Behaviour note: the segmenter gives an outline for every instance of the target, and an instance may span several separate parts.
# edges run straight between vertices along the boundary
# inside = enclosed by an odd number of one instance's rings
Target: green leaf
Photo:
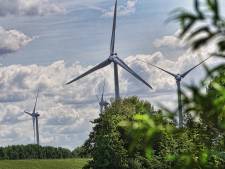
[[[146,150],[146,156],[148,159],[152,159],[153,156],[153,152],[151,147],[149,146]]]
[[[176,158],[176,156],[172,154],[167,154],[166,156],[166,160],[170,161],[174,161]]]
[[[196,12],[197,12],[199,19],[204,19],[204,16],[200,9],[200,7],[199,0],[195,0],[194,4]]]
[[[222,40],[218,42],[219,49],[221,53],[222,52],[225,51],[225,40]]]
[[[195,40],[192,44],[192,46],[193,50],[197,50],[198,49],[204,45],[208,43],[208,41],[213,37],[209,36],[207,37],[201,38],[197,40]]]
[[[188,38],[187,40],[189,40],[200,34],[205,32],[209,34],[210,34],[210,31],[208,26],[204,26],[202,27],[201,27],[192,33],[191,34]]]
[[[219,9],[219,5],[217,0],[207,0],[207,4],[209,8],[213,14],[213,20],[215,21],[213,21],[216,26],[218,20],[220,20],[220,16],[219,12],[220,14]]]
[[[190,30],[195,23],[196,20],[195,19],[191,19],[188,23],[184,25],[183,29],[180,34],[179,36],[182,38],[183,37],[184,37],[187,32],[190,31]]]
[[[208,153],[209,152],[205,151],[201,153],[200,157],[200,161],[204,166],[208,161]]]

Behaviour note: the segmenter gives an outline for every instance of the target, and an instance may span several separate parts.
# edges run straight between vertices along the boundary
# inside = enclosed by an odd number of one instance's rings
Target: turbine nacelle
[[[177,74],[175,78],[176,80],[176,81],[180,82],[182,79],[183,78],[181,74]]]
[[[109,61],[114,62],[115,58],[117,57],[117,53],[113,53],[115,54],[111,54],[109,57]]]
[[[103,101],[99,102],[99,104],[100,106],[104,106],[105,107],[109,105],[110,104],[106,101]]]

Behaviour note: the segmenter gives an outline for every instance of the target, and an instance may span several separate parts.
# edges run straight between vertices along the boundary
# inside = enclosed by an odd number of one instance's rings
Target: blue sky
[[[84,65],[96,63],[100,60],[108,55],[108,51],[111,32],[112,18],[103,15],[105,14],[96,7],[101,8],[106,11],[110,9],[113,5],[113,1],[103,1],[92,3],[88,2],[72,3],[74,1],[66,0],[64,6],[66,10],[64,14],[58,14],[43,16],[14,16],[2,17],[0,20],[0,25],[6,29],[15,29],[20,31],[31,37],[37,37],[28,45],[15,53],[7,54],[1,62],[5,65],[16,64],[49,64],[54,61],[63,59],[69,63],[79,61]],[[175,0],[168,2],[164,0],[157,1],[155,0],[139,0],[136,5],[135,13],[131,12],[125,16],[120,16],[118,20],[117,39],[117,49],[122,58],[132,54],[136,54],[153,52],[154,48],[151,43],[155,39],[164,35],[170,34],[176,31],[177,25],[172,23],[166,24],[165,21],[168,17],[168,13],[178,6],[185,6],[190,3]],[[126,5],[124,0],[119,2],[120,5]],[[71,3],[68,8],[68,3]]]
[[[106,80],[106,100],[112,99],[114,89],[112,67],[108,67],[70,86],[65,86],[64,83],[87,70],[109,56],[109,47],[112,24],[111,12],[114,4],[113,0],[12,0],[15,3],[9,3],[5,0],[0,0],[0,87],[1,92],[0,97],[0,145],[23,144],[33,143],[32,120],[23,113],[24,110],[32,110],[36,91],[39,86],[41,90],[38,106],[38,111],[40,115],[40,140],[42,145],[48,145],[68,147],[72,149],[84,142],[92,128],[90,121],[97,117],[99,113],[97,101],[95,95],[100,93],[99,89],[104,79]],[[191,0],[182,1],[178,0],[119,0],[119,11],[116,41],[116,51],[119,55],[130,66],[149,82],[155,90],[150,90],[127,73],[119,69],[122,96],[136,95],[151,102],[155,106],[162,104],[176,109],[176,91],[174,79],[159,71],[149,67],[143,63],[138,63],[136,59],[141,59],[161,66],[176,73],[186,70],[197,63],[203,58],[207,57],[207,52],[214,48],[211,46],[196,53],[192,53],[188,48],[182,46],[181,42],[176,37],[179,25],[174,22],[165,23],[169,13],[178,7],[183,7],[191,9]],[[198,82],[204,74],[200,67],[183,81],[188,84]]]

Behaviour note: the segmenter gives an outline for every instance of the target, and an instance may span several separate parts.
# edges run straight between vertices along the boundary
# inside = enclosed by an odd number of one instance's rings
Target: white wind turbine
[[[34,143],[35,141],[38,146],[40,142],[39,141],[39,128],[38,119],[40,115],[37,111],[36,113],[37,100],[38,102],[39,89],[38,89],[36,97],[35,104],[33,110],[33,111],[34,112],[30,113],[26,111],[23,112],[31,116],[32,118],[33,125],[34,137]]]
[[[103,84],[102,91],[100,99],[97,94],[96,96],[99,102],[100,109],[100,113],[104,113],[103,112],[109,104],[104,98],[105,86],[105,79]]]
[[[119,85],[118,70],[118,66],[122,67],[122,68],[128,72],[140,81],[146,85],[151,89],[152,89],[151,85],[150,85],[144,80],[134,71],[122,60],[118,57],[114,50],[115,44],[116,27],[117,9],[117,0],[116,0],[115,4],[114,13],[113,24],[111,40],[110,50],[110,54],[108,58],[104,61],[93,68],[84,73],[76,78],[66,83],[67,85],[72,83],[92,73],[109,65],[112,63],[114,64],[114,76],[115,94],[115,98],[116,100],[120,99]]]
[[[209,59],[211,56],[207,58],[198,64],[191,68],[185,72],[181,74],[176,74],[166,70],[160,67],[144,61],[139,59],[138,60],[145,63],[158,69],[174,77],[176,81],[177,87],[178,104],[178,118],[179,120],[178,125],[179,127],[183,127],[183,114],[182,109],[181,92],[181,81],[191,72],[196,68]]]

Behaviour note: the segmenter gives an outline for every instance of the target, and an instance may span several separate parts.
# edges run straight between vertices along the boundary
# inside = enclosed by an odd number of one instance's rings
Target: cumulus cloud
[[[16,30],[6,30],[0,26],[0,55],[6,54],[9,53],[15,52],[21,48],[25,46],[32,41],[32,38],[28,36],[23,33]]]
[[[119,5],[118,8],[118,15],[123,16],[125,16],[135,12],[136,11],[136,7],[138,0],[128,0],[125,2],[127,3],[123,5]],[[113,6],[110,11],[107,11],[103,10],[104,12],[104,16],[113,16],[114,10],[114,6]]]
[[[81,145],[88,135],[93,125],[89,122],[98,117],[99,110],[97,100],[95,96],[102,85],[102,80],[106,79],[106,91],[107,99],[114,96],[114,87],[113,66],[109,66],[88,76],[73,84],[67,86],[63,84],[68,81],[86,71],[92,67],[92,65],[85,67],[77,63],[68,66],[64,61],[58,61],[46,66],[34,65],[22,66],[24,65],[13,65],[5,67],[0,67],[0,90],[1,88],[0,107],[1,111],[0,116],[0,129],[1,127],[0,141],[2,145],[15,144],[20,144],[33,143],[33,139],[32,122],[30,117],[23,113],[24,110],[30,111],[33,107],[37,88],[40,87],[41,90],[38,102],[37,110],[40,114],[40,132],[41,144],[46,145],[63,146],[73,148],[78,145]],[[128,73],[120,68],[119,71],[121,92],[122,96],[136,95],[151,102],[155,105],[158,103],[163,103],[174,108],[176,105],[176,84],[174,78],[148,65],[143,62],[148,62],[161,66],[175,73],[179,73],[185,71],[194,65],[199,62],[199,56],[188,50],[180,56],[172,60],[166,57],[160,52],[147,55],[141,55],[130,56],[124,59],[127,64],[153,86],[154,90],[152,91]],[[200,78],[201,74],[203,75],[201,68],[198,68],[185,79],[184,83],[189,83],[193,79]],[[202,56],[208,57],[205,49]],[[138,59],[144,60],[142,63]],[[198,77],[195,75],[197,71]]]
[[[157,52],[151,55],[141,55],[131,56],[126,58],[126,62],[132,67],[139,72],[142,76],[143,77],[147,78],[147,81],[152,84],[153,87],[155,92],[169,91],[177,89],[176,88],[176,84],[175,79],[164,72],[157,69],[147,64],[147,63],[151,63],[159,66],[167,70],[176,74],[177,73],[181,73],[191,68],[191,67],[199,62],[201,58],[200,58],[196,55],[188,52],[174,60],[167,59],[161,52]],[[144,93],[143,89],[137,84],[139,82],[130,79],[131,82],[127,85],[133,85],[127,88],[133,88],[134,89],[139,92]],[[138,61],[141,60],[143,61]]]
[[[41,15],[47,15],[49,14],[63,12],[64,10],[62,7],[55,3],[52,3],[48,0],[7,0],[0,0],[0,16],[15,15],[23,16]]]
[[[98,116],[98,104],[95,95],[102,82],[104,74],[113,78],[113,74],[110,67],[98,72],[75,84],[70,86],[64,86],[65,82],[92,67],[83,67],[79,64],[75,64],[67,67],[64,61],[59,61],[47,66],[29,65],[30,66],[14,65],[0,68],[0,87],[2,90],[0,108],[1,108],[0,119],[0,126],[1,130],[7,130],[6,134],[0,136],[1,145],[15,144],[13,143],[11,136],[15,135],[14,140],[17,140],[17,144],[33,143],[32,128],[32,122],[30,117],[23,113],[24,110],[31,111],[34,105],[35,93],[39,86],[41,90],[40,96],[38,103],[37,111],[41,114],[40,121],[41,144],[49,144],[57,146],[69,146],[72,148],[82,143],[87,137],[92,125],[89,122]],[[20,130],[14,130],[14,127],[27,131],[20,134],[16,135],[12,133]],[[112,79],[108,79],[108,88],[110,91],[113,83]],[[90,83],[95,84],[91,88]],[[70,144],[66,145],[69,141],[70,140]],[[47,136],[50,139],[46,139]]]
[[[175,48],[173,49],[177,48],[181,48],[185,47],[185,45],[183,41],[178,38],[179,31],[178,31],[173,35],[167,35],[155,40],[153,43],[153,45],[157,48],[166,47]]]

